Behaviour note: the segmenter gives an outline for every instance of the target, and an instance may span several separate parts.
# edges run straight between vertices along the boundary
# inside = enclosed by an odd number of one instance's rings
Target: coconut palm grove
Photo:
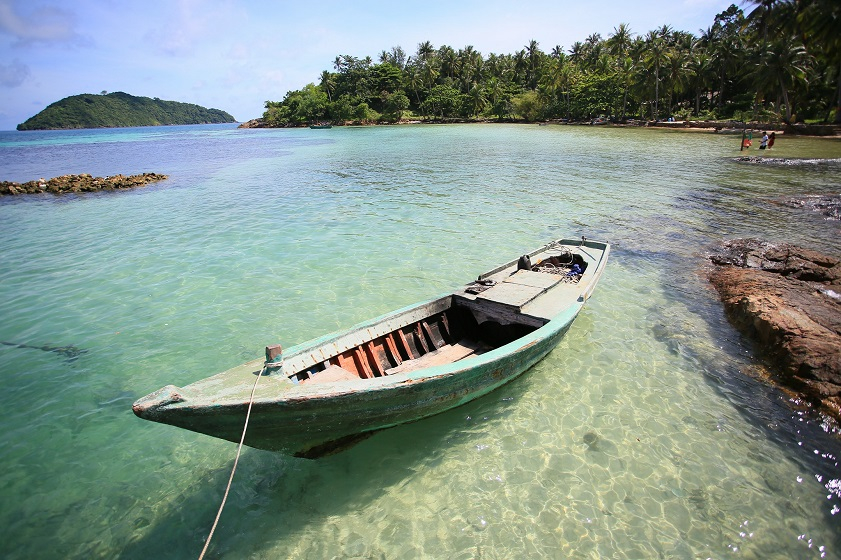
[[[469,45],[459,49],[422,42],[411,56],[398,45],[380,53],[376,64],[371,57],[336,56],[332,71],[323,71],[318,82],[287,93],[282,101],[266,101],[263,119],[268,126],[296,126],[315,122],[352,123],[394,122],[411,117],[441,120],[587,120],[602,116],[613,120],[718,119],[788,123],[841,123],[841,3],[836,0],[751,0],[746,11],[734,5],[716,16],[710,27],[695,34],[664,26],[641,34],[620,23],[606,39],[596,32],[566,49],[558,44],[545,52],[535,39],[513,54],[483,54]]]

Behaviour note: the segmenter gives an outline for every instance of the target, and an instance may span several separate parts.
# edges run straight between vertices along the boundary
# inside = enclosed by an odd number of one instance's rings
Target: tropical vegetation
[[[748,0],[748,14],[734,4],[716,16],[711,26],[695,35],[666,26],[637,35],[625,24],[619,24],[607,38],[595,33],[565,49],[558,44],[545,53],[535,39],[513,54],[482,54],[471,45],[460,49],[424,42],[409,56],[399,45],[379,54],[377,61],[342,54],[334,59],[332,71],[323,70],[318,84],[310,83],[302,89],[288,92],[282,101],[266,101],[263,118],[269,126],[295,126],[319,121],[344,122],[393,122],[409,116],[436,119],[522,119],[528,121],[555,119],[583,120],[603,116],[615,119],[721,119],[760,120],[790,123],[804,120],[841,123],[841,3],[837,0]]]
[[[103,91],[101,94],[84,94],[67,97],[50,105],[36,115],[16,127],[20,130],[38,130],[143,126],[189,124],[224,123],[235,122],[234,116],[218,109],[209,109],[193,104],[134,96],[121,92],[108,93]]]

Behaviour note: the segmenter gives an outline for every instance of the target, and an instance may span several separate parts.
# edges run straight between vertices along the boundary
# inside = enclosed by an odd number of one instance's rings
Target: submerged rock
[[[833,220],[837,221],[841,220],[841,194],[837,195],[806,195],[786,198],[780,201],[781,204],[792,207],[799,208],[808,209],[821,214],[828,220]]]
[[[773,166],[799,166],[803,167],[810,166],[836,166],[841,164],[841,158],[834,158],[830,159],[822,158],[783,158],[760,156],[740,156],[732,159],[738,163],[759,164]]]
[[[91,192],[102,190],[111,190],[128,189],[167,179],[167,175],[152,173],[144,173],[137,175],[118,175],[106,177],[94,177],[89,174],[71,175],[64,175],[47,180],[42,178],[36,181],[31,181],[24,183],[19,183],[4,181],[0,181],[0,195],[38,194],[48,192],[53,194]]]
[[[788,244],[773,244],[754,239],[726,241],[720,251],[710,257],[716,266],[708,277],[719,292],[729,319],[742,333],[756,342],[760,351],[773,365],[778,381],[782,386],[800,392],[809,400],[823,406],[837,419],[841,419],[841,260],[811,250]]]

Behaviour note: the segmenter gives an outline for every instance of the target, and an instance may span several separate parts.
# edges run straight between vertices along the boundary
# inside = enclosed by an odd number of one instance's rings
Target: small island
[[[39,130],[127,127],[171,125],[234,123],[236,119],[231,115],[218,109],[210,109],[192,104],[146,97],[138,97],[122,92],[105,93],[99,94],[83,94],[67,97],[50,105],[40,112],[16,127],[18,131]]]
[[[5,181],[0,181],[0,195],[13,195],[50,193],[55,194],[93,192],[103,190],[125,190],[168,179],[167,175],[152,173],[142,173],[142,174],[126,176],[121,174],[107,177],[94,177],[89,174],[69,175],[64,175],[47,180],[42,178],[36,181],[31,181],[24,183],[20,183]]]

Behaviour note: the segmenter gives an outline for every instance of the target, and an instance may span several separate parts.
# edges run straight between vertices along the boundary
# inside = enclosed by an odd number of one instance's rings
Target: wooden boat
[[[311,129],[331,129],[333,125],[329,124],[313,124],[308,127]]]
[[[378,430],[427,417],[458,406],[498,388],[540,361],[561,339],[593,291],[607,263],[609,244],[583,238],[576,240],[558,240],[479,276],[477,280],[451,293],[382,316],[281,352],[279,345],[266,347],[266,356],[180,388],[170,385],[134,402],[133,410],[137,416],[236,442],[240,441],[253,386],[258,380],[244,444],[311,458],[334,452]]]

